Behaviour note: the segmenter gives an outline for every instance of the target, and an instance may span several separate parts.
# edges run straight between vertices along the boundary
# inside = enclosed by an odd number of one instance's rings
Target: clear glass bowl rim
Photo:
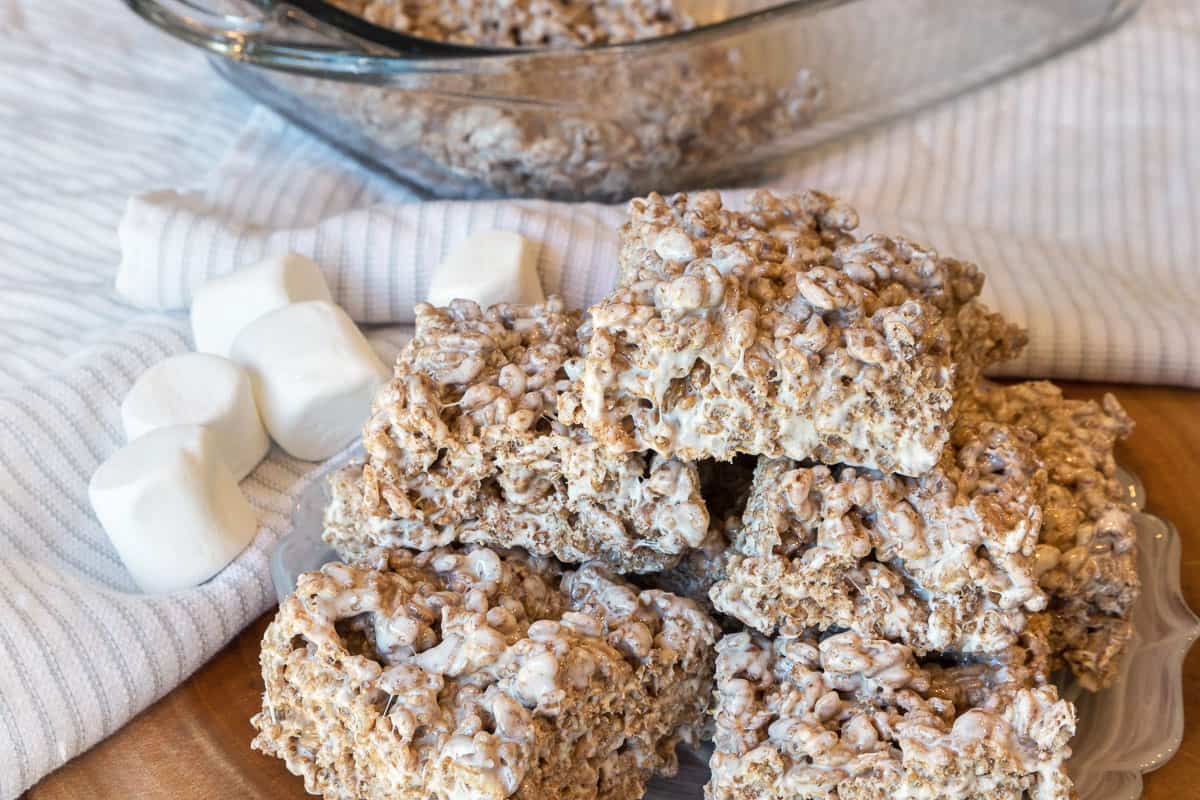
[[[592,69],[620,61],[649,59],[761,29],[784,20],[798,18],[856,3],[866,5],[872,0],[790,0],[669,35],[595,47],[562,49],[486,48],[433,42],[373,25],[322,0],[252,0],[264,11],[260,17],[239,17],[206,9],[203,0],[124,0],[132,10],[167,33],[226,58],[278,70],[330,77],[373,76],[401,73],[475,73],[549,70],[587,63]],[[281,40],[268,33],[267,25],[291,10],[307,16],[320,32],[340,38],[337,46]],[[1143,0],[1112,0],[1100,24],[1084,27],[1074,39],[1063,43],[1063,49],[1077,46],[1122,24],[1141,4]]]

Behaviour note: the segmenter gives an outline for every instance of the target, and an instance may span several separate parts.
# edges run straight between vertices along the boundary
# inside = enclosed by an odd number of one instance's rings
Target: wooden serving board
[[[259,642],[270,614],[256,621],[192,677],[113,736],[42,781],[26,794],[27,800],[87,800],[91,798],[141,798],[145,800],[184,800],[188,798],[286,800],[305,797],[302,781],[286,772],[281,762],[258,754],[248,747],[254,732],[247,720],[259,709],[262,686],[257,663]],[[1120,453],[1120,461],[1143,479],[1149,499],[1148,510],[1176,524],[1183,542],[1181,577],[1185,594],[1192,609],[1200,609],[1200,392],[1180,389],[1089,384],[1065,385],[1068,396],[1097,398],[1111,390],[1137,422],[1136,431]],[[1185,736],[1179,752],[1163,768],[1145,777],[1146,800],[1181,800],[1195,796],[1200,782],[1200,644],[1190,654],[1184,670]]]

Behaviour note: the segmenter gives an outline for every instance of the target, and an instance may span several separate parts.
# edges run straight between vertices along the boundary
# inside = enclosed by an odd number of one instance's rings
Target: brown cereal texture
[[[787,460],[762,460],[742,525],[737,527],[712,597],[716,609],[764,632],[840,627],[909,644],[918,652],[1000,653],[1014,644],[1035,618],[1053,669],[1069,666],[1083,687],[1095,691],[1112,684],[1133,631],[1128,617],[1140,590],[1135,530],[1129,504],[1115,475],[1114,445],[1132,430],[1132,422],[1110,395],[1101,403],[1067,400],[1052,383],[1032,382],[1004,386],[982,383],[959,403],[960,422],[938,468],[919,479],[879,475],[849,468],[803,467]]]
[[[451,71],[393,84],[376,85],[281,74],[273,78],[295,104],[312,106],[303,113],[320,116],[331,135],[432,192],[454,197],[494,194],[618,202],[651,189],[746,178],[745,155],[785,139],[808,126],[824,105],[825,81],[802,67],[790,75],[765,75],[756,55],[723,42],[696,44],[639,57],[606,57],[602,51],[579,51],[544,69]],[[438,41],[495,46],[542,47],[557,50],[626,42],[689,29],[691,22],[664,0],[641,0],[561,3],[557,0],[458,2],[454,0],[337,0],[336,5],[380,25]]]
[[[692,28],[693,21],[667,0],[584,0],[578,3],[559,0],[385,0],[330,0],[337,6],[377,25],[424,38],[461,44],[509,47],[575,47],[619,43],[660,36]]]
[[[728,515],[721,520],[714,519],[708,535],[698,547],[688,550],[676,564],[664,570],[630,577],[640,585],[663,590],[691,599],[711,614],[718,613],[710,598],[711,589],[725,577],[731,532],[741,522],[736,516]]]
[[[496,306],[484,312],[471,301],[456,301],[448,308],[418,305],[415,336],[398,358],[393,380],[380,390],[362,436],[368,459],[333,476],[333,502],[326,513],[326,540],[344,554],[360,554],[375,546],[428,549],[458,541],[524,549],[572,563],[601,558],[621,572],[646,572],[672,566],[687,549],[701,545],[709,524],[695,466],[654,454],[612,454],[597,445],[580,427],[561,424],[554,416],[558,397],[568,384],[564,364],[580,354],[579,316],[563,310],[561,300],[553,298],[540,306]]]
[[[706,800],[825,800],[932,800],[950,797],[966,800],[1069,800],[1072,788],[1065,766],[1076,721],[1073,708],[1048,685],[988,684],[949,668],[926,669],[906,646],[844,632],[820,640],[809,637],[780,637],[773,640],[749,632],[726,636],[717,644],[716,736]]]
[[[945,257],[905,239],[875,235],[856,240],[857,213],[819,191],[780,197],[764,191],[752,195],[744,212],[727,209],[716,191],[634,199],[621,234],[619,288],[591,309],[593,333],[586,356],[574,370],[579,382],[559,402],[563,420],[580,423],[611,452],[653,451],[691,461],[707,458],[727,461],[739,453],[848,464],[920,476],[935,466],[951,431],[957,360],[967,364],[962,380],[970,381],[985,361],[1018,346],[1015,330],[972,304],[984,280],[975,265]],[[960,328],[991,331],[978,352],[954,337]]]
[[[662,571],[638,577],[638,583],[653,588],[659,588],[694,600],[708,611],[715,612],[709,596],[712,587],[724,577],[730,543],[740,525],[750,495],[757,459],[746,456],[740,456],[732,462],[703,461],[696,464],[700,480],[701,494],[706,504],[710,519],[709,532],[700,545],[687,551],[678,563]]]
[[[1041,588],[1050,595],[1051,643],[1061,659],[1073,670],[1083,687],[1094,690],[1108,686],[1116,677],[1121,657],[1132,634],[1129,614],[1141,588],[1137,568],[1136,533],[1127,496],[1116,476],[1115,443],[1130,434],[1134,424],[1113,396],[1106,395],[1102,403],[1065,399],[1058,388],[1047,382],[1029,382],[1006,386],[983,386],[979,399],[986,412],[1001,422],[1020,426],[1035,434],[1034,449],[1047,471],[1048,480],[1041,501],[1043,522],[1036,560]]]
[[[745,65],[737,52],[722,48],[705,48],[662,61],[651,74],[636,66],[619,64],[613,76],[600,69],[581,69],[566,83],[553,74],[523,73],[445,78],[451,85],[439,91],[413,91],[402,87],[361,85],[297,75],[277,75],[280,85],[313,113],[337,123],[334,133],[409,180],[453,196],[526,196],[617,202],[654,187],[681,187],[712,176],[715,165],[729,164],[730,153],[748,153],[808,126],[824,103],[824,85],[817,77],[802,69],[784,86],[770,86]],[[538,99],[541,105],[478,98],[505,95]],[[577,101],[597,95],[612,101],[601,104]],[[570,87],[571,97],[558,96],[564,85]]]
[[[562,575],[549,561],[478,548],[371,554],[371,563],[333,564],[303,576],[266,631],[260,660],[266,687],[262,712],[254,717],[255,748],[284,760],[289,770],[304,778],[307,791],[345,800],[488,800],[545,798],[633,800],[642,796],[646,780],[656,774],[674,774],[676,742],[697,736],[712,689],[712,649],[718,630],[695,604],[662,592],[636,590],[595,563]]]
[[[711,593],[716,608],[763,632],[796,635],[810,627],[851,629],[866,637],[884,638],[911,646],[919,654],[941,651],[975,654],[999,653],[1014,645],[1026,625],[1028,613],[1044,610],[1048,599],[1037,583],[1035,552],[1042,514],[1037,502],[1047,477],[1032,449],[1030,434],[1016,427],[1000,425],[959,406],[960,421],[936,468],[918,479],[847,467],[803,466],[789,459],[760,459],[743,522],[732,539],[724,576]]]

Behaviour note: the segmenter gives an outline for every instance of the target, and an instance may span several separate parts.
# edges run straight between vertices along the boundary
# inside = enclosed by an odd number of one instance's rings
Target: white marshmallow
[[[156,429],[118,450],[94,472],[89,485],[89,497],[96,514],[129,572],[142,590],[151,593],[169,592],[196,586],[219,572],[237,556],[254,537],[257,527],[256,514],[244,496],[219,451],[216,437],[209,429],[196,425],[180,425]]]
[[[144,371],[121,404],[121,414],[127,440],[132,441],[152,430],[172,425],[205,425],[215,434],[218,449],[237,481],[243,479],[268,454],[270,442],[257,411],[249,379],[242,368],[228,359],[211,354],[189,353],[166,359]]]
[[[233,341],[244,327],[262,315],[291,303],[318,300],[332,302],[332,296],[318,265],[302,255],[289,254],[270,258],[211,281],[197,290],[192,298],[191,319],[195,351],[229,356]]]
[[[375,389],[388,379],[390,373],[350,318],[341,308],[328,302],[314,301],[290,305],[265,315],[245,328],[234,343],[232,356],[249,374],[260,414],[272,438],[292,456],[306,460],[322,460],[334,455],[358,435],[369,413]]]
[[[538,304],[545,300],[537,269],[537,251],[532,242],[513,232],[493,230],[474,234],[453,248],[433,274],[427,295],[427,301],[436,306],[447,306],[455,299],[471,299],[484,308],[499,303]]]

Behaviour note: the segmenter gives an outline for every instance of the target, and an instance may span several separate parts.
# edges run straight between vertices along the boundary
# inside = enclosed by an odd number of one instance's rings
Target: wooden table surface
[[[259,708],[262,687],[257,664],[259,642],[270,615],[259,619],[186,682],[105,741],[51,775],[27,793],[26,800],[58,800],[90,798],[171,798],[299,798],[305,796],[301,780],[288,774],[280,762],[249,750],[253,731],[247,719]],[[1077,384],[1064,387],[1070,396],[1095,397],[1112,390],[1137,422],[1135,434],[1121,447],[1120,461],[1141,475],[1148,493],[1148,510],[1175,522],[1183,537],[1182,583],[1191,608],[1200,610],[1200,392],[1165,388]],[[1146,777],[1144,797],[1153,800],[1181,800],[1200,785],[1200,646],[1191,651],[1184,670],[1186,714],[1184,742],[1176,756],[1162,768]]]

